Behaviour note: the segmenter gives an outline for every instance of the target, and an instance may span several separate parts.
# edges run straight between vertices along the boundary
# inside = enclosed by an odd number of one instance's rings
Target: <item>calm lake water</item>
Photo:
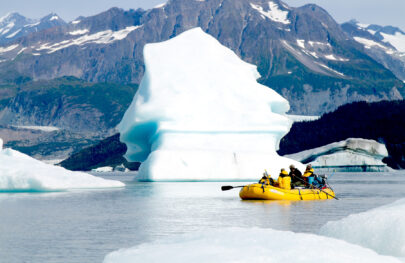
[[[239,200],[238,189],[222,192],[220,185],[240,185],[244,183],[203,182],[171,183],[140,183],[132,181],[133,176],[128,175],[122,176],[118,173],[106,177],[124,182],[128,185],[124,189],[86,190],[52,193],[30,193],[0,194],[0,263],[38,262],[81,263],[102,262],[105,255],[112,251],[159,239],[163,237],[204,230],[229,227],[255,227],[316,233],[320,227],[330,220],[337,220],[350,214],[361,212],[392,202],[405,196],[405,172],[400,173],[344,173],[334,174],[329,180],[340,200],[335,200],[296,202],[248,201]]]

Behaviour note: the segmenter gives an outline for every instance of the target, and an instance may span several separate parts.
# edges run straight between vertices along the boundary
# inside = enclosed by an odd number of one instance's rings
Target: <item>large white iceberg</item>
[[[146,45],[144,49],[145,73],[137,93],[118,127],[122,142],[126,143],[128,149],[125,157],[130,161],[142,161],[138,178],[141,180],[257,180],[266,169],[276,178],[282,168],[286,168],[293,163],[302,170],[302,164],[277,155],[276,151],[280,140],[290,130],[291,122],[284,114],[289,110],[289,103],[274,91],[256,82],[260,76],[255,66],[243,61],[229,49],[223,46],[213,37],[205,33],[199,28],[194,28],[168,41]]]
[[[351,215],[338,221],[331,221],[321,228],[321,234],[331,237],[342,239],[348,242],[370,248],[381,254],[391,255],[405,258],[405,199],[401,199],[391,204],[370,210],[366,212]]]
[[[84,173],[80,172],[73,172],[60,167],[47,164],[32,158],[24,154],[9,148],[3,149],[2,146],[3,142],[0,138],[0,192],[21,192],[44,191],[57,191],[70,189],[89,188],[99,188],[122,187],[125,185],[121,182],[112,180],[107,180]]]
[[[368,171],[385,171],[389,169],[386,164],[382,162],[383,158],[388,156],[388,152],[384,144],[379,143],[373,140],[358,138],[350,138],[343,141],[333,143],[320,147],[285,156],[286,157],[305,163],[311,163],[313,167],[321,168],[325,168],[329,167],[335,169],[340,169],[340,171],[352,171],[357,168],[361,169],[365,169]]]
[[[340,263],[356,262],[363,263],[400,263],[401,261],[393,257],[379,255],[374,251],[336,239],[324,237],[312,234],[297,233],[267,229],[252,228],[252,229],[231,228],[223,230],[214,230],[166,238],[152,243],[147,243],[128,249],[123,249],[110,253],[104,258],[104,263],[156,262],[199,262],[261,262],[280,263],[289,262],[310,263],[317,262]]]

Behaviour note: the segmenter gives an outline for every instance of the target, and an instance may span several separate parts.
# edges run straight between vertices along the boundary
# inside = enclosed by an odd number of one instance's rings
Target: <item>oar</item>
[[[230,189],[237,188],[242,188],[245,186],[222,186],[221,189],[223,191],[232,190]]]
[[[296,176],[295,177],[305,184],[309,186],[313,186],[314,188],[319,190],[327,195],[332,197],[337,200],[339,200],[338,198],[332,195],[331,195],[328,193],[317,187],[315,187],[315,186],[308,183],[304,180]]]

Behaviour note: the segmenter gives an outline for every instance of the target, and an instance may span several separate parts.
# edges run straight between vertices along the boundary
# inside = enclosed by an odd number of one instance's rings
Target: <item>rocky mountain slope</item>
[[[405,33],[398,28],[390,26],[385,26],[362,24],[354,20],[349,21],[349,22],[342,24],[342,29],[352,37],[359,43],[364,46],[364,51],[370,56],[390,70],[401,80],[405,81]]]
[[[0,93],[4,96],[0,103],[0,136],[4,141],[5,145],[40,159],[66,159],[68,155],[94,143],[99,140],[115,133],[115,127],[121,119],[137,89],[137,84],[91,83],[72,77],[65,77],[57,79],[33,82],[30,81],[18,84],[0,86]]]
[[[323,9],[315,5],[307,5],[297,8],[290,7],[281,1],[247,0],[170,0],[166,4],[150,10],[133,10],[125,11],[115,8],[95,16],[78,19],[67,24],[54,27],[24,36],[0,48],[0,79],[4,82],[12,82],[24,77],[35,80],[50,79],[68,75],[74,76],[93,82],[102,82],[139,83],[143,74],[142,50],[145,44],[165,40],[193,27],[200,27],[205,31],[217,38],[220,42],[233,50],[244,60],[257,65],[262,77],[259,81],[273,88],[290,101],[292,113],[319,115],[321,113],[332,110],[342,104],[357,100],[377,101],[383,99],[402,99],[405,85],[388,70],[365,53],[363,46],[347,35],[331,16]]]
[[[60,26],[67,24],[56,14],[52,13],[38,20],[32,19],[27,18],[15,12],[6,15],[0,18],[0,44],[4,45],[17,39],[30,34],[50,28]]]

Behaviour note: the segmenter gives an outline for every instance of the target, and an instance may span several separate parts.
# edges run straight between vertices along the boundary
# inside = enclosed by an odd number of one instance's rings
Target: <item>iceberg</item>
[[[318,262],[338,263],[355,262],[377,263],[381,262],[390,263],[400,263],[401,261],[394,257],[378,255],[375,251],[335,239],[311,234],[255,228],[250,229],[236,228],[206,231],[203,233],[197,233],[168,237],[164,239],[150,243],[145,243],[132,248],[115,251],[106,255],[103,262],[108,263],[151,262],[159,262],[163,261],[170,262],[270,262],[276,263],[289,262],[311,263]]]
[[[0,192],[31,192],[54,191],[59,191],[71,189],[90,188],[100,188],[121,187],[126,186],[121,182],[112,180],[108,180],[80,172],[73,172],[63,168],[44,163],[24,154],[9,148],[4,149],[2,148],[3,142],[0,138]]]
[[[321,168],[325,170],[329,169],[342,172],[349,171],[355,172],[356,171],[388,171],[389,169],[386,164],[382,162],[383,158],[388,156],[388,152],[384,144],[379,143],[373,140],[358,138],[350,138],[343,141],[333,143],[320,147],[284,156],[304,163],[311,163],[314,168]]]
[[[290,159],[278,156],[276,152],[280,140],[290,129],[292,122],[285,114],[289,109],[289,103],[273,90],[256,82],[260,76],[255,66],[243,61],[229,49],[223,46],[213,37],[205,33],[199,28],[195,28],[165,42],[148,44],[144,48],[145,72],[138,90],[118,127],[121,141],[127,145],[126,157],[128,161],[142,162],[137,179],[143,181],[166,181],[257,180],[266,169],[273,177],[277,177],[281,168],[287,168],[291,163],[300,169],[305,168],[302,164]]]
[[[340,239],[372,249],[381,254],[395,256],[405,258],[405,199],[401,199],[391,204],[376,208],[362,213],[349,215],[349,216],[338,221],[331,221],[329,222],[321,228],[320,233],[326,236]]]

